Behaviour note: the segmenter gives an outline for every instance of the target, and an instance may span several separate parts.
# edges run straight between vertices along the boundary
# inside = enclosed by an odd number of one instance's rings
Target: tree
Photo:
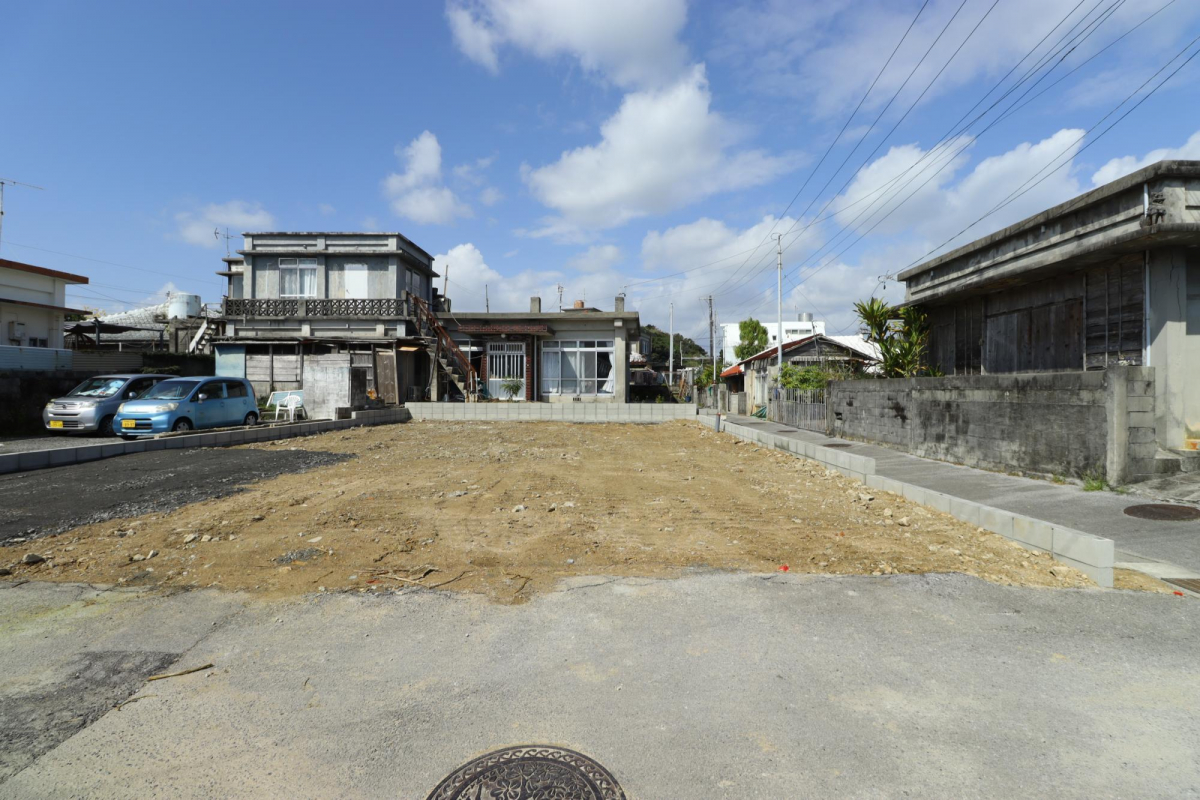
[[[766,328],[756,319],[750,318],[739,323],[739,334],[740,342],[735,348],[736,359],[743,360],[760,352],[767,347],[768,335]]]
[[[879,298],[872,297],[867,301],[856,302],[854,306],[857,314],[867,330],[867,338],[879,346],[883,377],[911,377],[932,373],[924,364],[929,335],[926,314],[914,307],[895,308]]]
[[[651,349],[650,360],[652,364],[669,364],[669,334],[653,325],[646,324],[641,327],[651,338]],[[693,340],[676,332],[674,340],[675,348],[675,363],[676,369],[682,367],[682,357],[698,357],[706,355],[705,350]]]

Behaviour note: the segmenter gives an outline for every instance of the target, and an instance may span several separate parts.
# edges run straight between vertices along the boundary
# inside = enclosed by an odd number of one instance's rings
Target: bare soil
[[[388,591],[417,586],[480,593],[502,603],[519,603],[569,577],[588,575],[671,577],[689,570],[863,574],[962,572],[1001,584],[1052,587],[1091,587],[1087,576],[994,535],[888,493],[876,492],[805,460],[758,448],[687,422],[656,425],[417,422],[352,430],[252,446],[246,449],[302,450],[348,455],[343,462],[251,483],[235,494],[192,503],[173,510],[89,525],[3,551],[12,575],[8,578],[172,587],[219,587],[285,596],[318,591]],[[27,551],[48,559],[41,564],[20,564]],[[1123,574],[1128,588],[1159,588]]]

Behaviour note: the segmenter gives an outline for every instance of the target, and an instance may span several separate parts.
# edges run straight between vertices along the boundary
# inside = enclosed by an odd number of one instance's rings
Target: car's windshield
[[[105,377],[98,377],[86,380],[70,392],[68,396],[75,397],[110,397],[116,395],[127,381],[123,378]]]
[[[196,387],[198,381],[172,380],[166,380],[157,384],[139,399],[170,400],[178,400],[185,399]]]

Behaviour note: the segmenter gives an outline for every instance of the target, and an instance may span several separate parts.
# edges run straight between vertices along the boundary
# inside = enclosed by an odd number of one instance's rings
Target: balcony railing
[[[396,298],[362,299],[226,298],[224,302],[224,317],[229,318],[349,318],[390,319],[410,318],[411,314],[406,292],[406,297]]]

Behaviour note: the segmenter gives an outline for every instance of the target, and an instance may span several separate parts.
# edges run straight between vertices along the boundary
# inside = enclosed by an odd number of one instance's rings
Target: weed
[[[1101,491],[1110,488],[1103,473],[1098,471],[1090,471],[1083,473],[1083,490],[1088,492]]]

